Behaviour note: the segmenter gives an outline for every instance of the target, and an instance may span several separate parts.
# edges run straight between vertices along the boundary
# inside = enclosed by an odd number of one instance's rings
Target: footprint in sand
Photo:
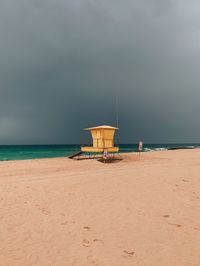
[[[163,218],[169,218],[171,216],[169,215],[163,215]]]
[[[38,210],[42,212],[42,213],[46,215],[50,215],[51,214],[50,211],[46,210],[45,208],[41,207],[37,204],[34,206],[36,206]]]
[[[173,189],[173,191],[177,192],[178,191],[184,191],[184,189],[182,188],[177,184],[176,183]]]
[[[167,224],[172,225],[178,227],[182,227],[182,225],[173,223],[169,223]]]
[[[95,243],[99,243],[104,244],[104,241],[100,239],[94,239],[93,242]]]
[[[196,199],[199,199],[199,197],[196,192],[193,192],[193,196],[194,195]]]
[[[42,208],[41,211],[46,215],[50,215],[50,211],[49,211],[44,208]]]
[[[89,231],[91,228],[89,226],[85,226],[82,228]]]
[[[99,263],[96,258],[92,255],[88,255],[90,256],[87,256],[87,261],[91,264],[95,266],[98,266],[99,264]]]
[[[87,239],[83,239],[83,242],[82,243],[84,247],[90,247],[92,243],[88,240]],[[99,239],[95,239],[94,238],[93,243],[98,243],[102,245],[104,244],[103,240]]]
[[[135,252],[131,250],[125,250],[124,249],[123,254],[122,256],[128,258],[130,258],[134,256],[135,254]]]
[[[175,191],[179,190],[179,186],[176,184],[173,189],[173,191]]]
[[[84,247],[90,247],[90,241],[86,239],[83,239],[82,244]]]

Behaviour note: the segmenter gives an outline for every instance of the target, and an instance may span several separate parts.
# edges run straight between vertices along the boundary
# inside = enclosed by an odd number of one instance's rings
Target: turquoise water
[[[80,145],[16,145],[8,146],[3,145],[1,146],[0,147],[0,161],[13,160],[35,159],[40,158],[66,157],[80,150]],[[200,147],[200,144],[145,144],[143,150],[146,151],[159,150],[175,148],[180,147]],[[138,144],[121,144],[120,147],[120,152],[128,152],[137,151],[138,149]]]

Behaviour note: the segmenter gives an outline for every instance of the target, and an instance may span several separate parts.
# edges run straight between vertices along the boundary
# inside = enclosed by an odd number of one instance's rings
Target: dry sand
[[[0,162],[0,265],[23,266],[39,265],[74,266],[94,265],[105,266],[177,266],[200,266],[200,149],[192,150],[165,151],[148,153],[143,153],[139,161],[138,154],[123,155],[124,160],[114,164],[103,164],[94,160],[76,161],[64,158],[20,161]]]

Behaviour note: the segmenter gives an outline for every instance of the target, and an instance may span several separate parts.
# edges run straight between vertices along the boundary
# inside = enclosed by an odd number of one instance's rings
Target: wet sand
[[[0,265],[29,266],[33,265],[80,266],[90,265],[109,266],[200,266],[200,149],[190,150],[164,151],[143,153],[140,160],[138,154],[123,154],[124,160],[113,164],[103,164],[94,160],[77,161],[64,158],[18,161],[0,162]]]

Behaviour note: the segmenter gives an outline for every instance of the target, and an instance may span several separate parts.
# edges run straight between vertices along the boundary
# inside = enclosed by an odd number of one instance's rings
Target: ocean
[[[66,157],[80,150],[80,145],[74,145],[76,144],[72,145],[0,145],[0,161],[17,160],[33,159],[46,158],[63,157]],[[144,144],[143,150],[144,152],[151,151],[163,150],[183,148],[199,148],[200,144],[188,144],[182,143],[184,144]],[[120,152],[129,152],[138,151],[138,144],[121,144],[119,145],[120,149]]]

